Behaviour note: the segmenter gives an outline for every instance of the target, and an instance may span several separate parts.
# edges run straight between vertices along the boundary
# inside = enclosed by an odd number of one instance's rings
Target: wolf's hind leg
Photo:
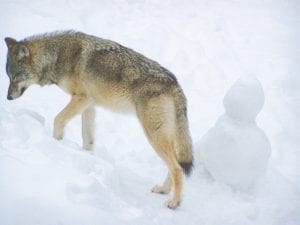
[[[61,140],[63,138],[64,134],[64,128],[67,123],[75,116],[81,113],[86,108],[91,104],[91,100],[84,95],[73,95],[70,102],[69,103],[56,117],[54,123],[54,128],[53,135],[57,140]]]
[[[170,208],[175,208],[180,205],[181,200],[183,172],[178,162],[176,157],[176,153],[174,148],[175,134],[175,114],[173,101],[167,96],[160,96],[158,97],[152,98],[147,101],[140,101],[137,108],[137,112],[139,119],[143,126],[146,135],[151,145],[166,164],[168,168],[170,177],[166,181],[162,187],[154,188],[154,191],[168,192],[171,185],[174,189],[173,197],[165,204]]]
[[[95,120],[95,107],[93,106],[89,106],[82,114],[82,132],[83,144],[83,148],[87,150],[92,150],[93,148],[94,142],[94,138]]]
[[[167,189],[163,191],[169,191],[168,188],[171,189],[168,183],[172,184],[172,185],[174,189],[173,197],[165,203],[168,207],[173,209],[180,205],[182,199],[181,198],[183,177],[183,173],[182,169],[177,161],[175,154],[175,153],[172,147],[173,145],[171,141],[164,137],[163,136],[162,134],[158,134],[158,136],[149,138],[152,145],[161,158],[165,161],[169,170],[171,181],[168,181],[168,177],[166,182],[166,186],[162,187]]]
[[[170,193],[170,192],[172,188],[172,180],[170,175],[168,172],[168,174],[163,184],[164,185],[157,185],[152,188],[152,192],[162,194],[166,194]]]

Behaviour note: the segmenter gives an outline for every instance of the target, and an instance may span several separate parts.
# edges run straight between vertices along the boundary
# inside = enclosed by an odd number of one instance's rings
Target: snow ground
[[[0,97],[1,101],[0,118],[0,225],[60,224],[67,225],[122,224],[178,224],[237,225],[300,225],[300,121],[297,116],[300,112],[300,78],[300,44],[300,2],[296,0],[240,0],[172,1],[102,0],[27,1],[23,0],[4,1],[0,3],[0,39],[10,36],[20,39],[33,34],[62,29],[74,29],[120,42],[156,60],[176,74],[187,96],[191,131],[195,146],[195,169],[192,176],[185,181],[184,200],[180,208],[174,211],[168,209],[162,204],[168,197],[150,193],[152,186],[164,180],[166,169],[147,142],[136,118],[112,113],[99,108],[97,112],[97,144],[94,156],[81,149],[80,119],[76,118],[67,128],[65,140],[58,142],[52,138],[53,119],[70,98],[54,86],[43,88],[32,86],[21,98],[11,102],[6,101],[8,79],[5,73],[6,47],[3,40],[0,44]],[[205,174],[197,158],[197,143],[223,112],[222,99],[234,81],[245,74],[255,75],[261,82],[265,92],[265,106],[256,120],[271,141],[272,153],[267,175],[255,189],[247,193],[234,190],[225,185],[215,182]]]

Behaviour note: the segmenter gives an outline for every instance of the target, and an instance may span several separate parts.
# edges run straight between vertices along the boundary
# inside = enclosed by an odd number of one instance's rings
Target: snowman
[[[268,165],[268,161],[271,153],[271,148],[270,143],[263,130],[257,126],[255,119],[262,108],[264,103],[264,95],[262,87],[259,81],[256,78],[248,77],[237,80],[224,97],[223,102],[225,109],[225,113],[221,115],[215,124],[203,137],[198,144],[199,154],[200,159],[205,168],[214,179],[218,181],[229,185],[236,189],[246,190],[254,186],[257,181],[265,174]]]

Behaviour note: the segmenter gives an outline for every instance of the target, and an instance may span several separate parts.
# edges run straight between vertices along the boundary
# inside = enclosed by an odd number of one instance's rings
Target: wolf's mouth
[[[24,87],[21,89],[20,96],[25,92],[26,88]]]

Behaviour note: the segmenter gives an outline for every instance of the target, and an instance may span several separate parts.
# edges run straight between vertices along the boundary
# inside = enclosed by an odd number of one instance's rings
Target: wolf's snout
[[[12,93],[12,88],[13,86],[14,85],[10,84],[8,89],[7,96],[7,100],[13,100]]]
[[[13,100],[12,96],[9,94],[7,96],[8,101],[9,100]]]

